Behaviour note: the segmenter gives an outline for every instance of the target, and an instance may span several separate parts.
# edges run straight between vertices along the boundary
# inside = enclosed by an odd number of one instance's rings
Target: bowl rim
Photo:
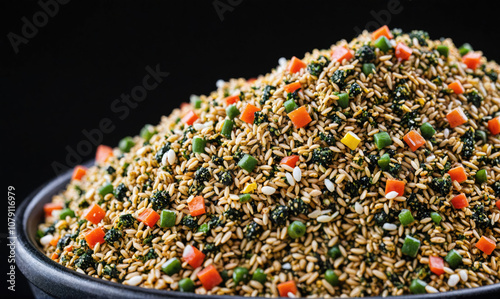
[[[231,298],[238,299],[249,298],[237,295],[207,295],[149,288],[125,285],[86,275],[67,268],[53,261],[43,254],[41,249],[35,240],[36,228],[43,218],[43,203],[49,202],[53,196],[63,190],[71,179],[72,169],[48,181],[35,190],[23,200],[16,212],[16,263],[27,280],[43,291],[56,297],[62,297],[75,296],[75,291],[85,297],[102,298],[191,298],[206,299],[211,298],[226,299]],[[500,294],[500,283],[473,288],[454,290],[449,292],[429,294],[412,294],[389,297],[395,299],[410,298],[435,299],[443,297],[448,298],[465,298],[483,295]],[[93,166],[94,160],[82,164],[88,167]],[[382,297],[374,295],[373,299]]]

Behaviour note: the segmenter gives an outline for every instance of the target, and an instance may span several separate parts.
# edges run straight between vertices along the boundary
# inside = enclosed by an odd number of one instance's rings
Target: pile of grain
[[[331,54],[338,47],[345,46],[358,54],[362,45],[373,45],[371,35],[366,32],[350,42],[340,41],[330,49],[313,51],[301,59],[310,66],[292,74],[287,68],[289,62],[281,58],[279,66],[270,73],[251,80],[235,79],[219,84],[216,91],[200,98],[200,109],[190,105],[176,110],[153,128],[157,132],[147,143],[140,135],[133,138],[135,144],[127,154],[115,148],[113,157],[88,169],[82,180],[72,180],[65,191],[54,197],[53,201],[63,203],[75,212],[75,217],[68,216],[61,220],[55,211],[40,227],[44,252],[62,265],[94,277],[149,288],[177,290],[180,279],[190,277],[196,284],[196,293],[278,296],[278,283],[293,280],[298,288],[297,296],[348,296],[397,295],[410,293],[409,287],[414,278],[427,282],[426,291],[433,292],[475,287],[499,282],[498,249],[488,256],[474,246],[483,235],[494,241],[498,238],[500,211],[495,205],[500,190],[500,138],[488,132],[487,123],[499,111],[500,97],[499,66],[483,58],[475,71],[467,67],[451,39],[431,40],[422,31],[405,34],[393,29],[392,48],[401,41],[413,50],[408,60],[397,59],[394,48],[384,52],[373,46],[375,72],[366,76],[361,69],[366,58],[358,55],[342,62],[332,61]],[[84,241],[86,232],[101,226],[105,232],[117,227],[120,214],[131,214],[136,218],[144,209],[152,207],[151,196],[162,189],[168,193],[169,203],[164,209],[176,211],[176,225],[170,228],[150,227],[139,221],[129,228],[124,228],[118,241],[96,245],[92,251],[93,264],[84,270],[74,265],[88,248]],[[265,116],[261,123],[245,123],[236,116],[230,139],[220,134],[226,115],[226,97],[235,94],[241,95],[235,105],[241,113],[248,104],[256,105]],[[170,276],[161,271],[162,264],[174,256],[182,260],[183,250],[189,244],[206,253],[203,265],[194,269],[183,261],[180,273]],[[188,203],[196,195],[204,196],[207,212],[195,218],[198,226],[216,218],[220,225],[211,225],[206,233],[185,225],[183,218],[189,214]],[[459,164],[463,165],[468,176],[464,183],[454,181],[449,192],[441,193],[430,187],[433,178],[448,178],[447,170]],[[412,129],[418,131],[423,122],[430,122],[437,133],[414,153],[402,139]],[[429,271],[429,256],[443,257],[454,248],[463,258],[462,263],[454,270],[445,263],[445,273],[439,276]],[[296,128],[287,115],[284,104],[288,97],[295,100],[298,107],[305,106],[312,121],[302,128]],[[212,263],[226,280],[208,292],[199,283],[196,274]],[[235,267],[246,267],[251,275],[258,267],[268,275],[264,285],[253,279],[236,285],[231,278]],[[85,207],[96,202],[106,213],[104,219],[96,225],[82,219]],[[393,177],[406,183],[405,195],[386,199],[385,182]],[[451,129],[445,114],[460,106],[469,118],[465,124]],[[403,255],[401,248],[407,234],[422,241],[416,258]],[[111,193],[101,196],[96,191],[110,181],[115,189],[122,183],[126,186],[126,197],[119,199]],[[294,240],[288,236],[287,228],[295,219],[305,223],[308,229],[303,237]],[[258,160],[257,166],[250,174],[236,164],[243,154],[249,154]],[[374,144],[374,134],[387,130],[393,144],[380,150]],[[317,148],[329,148],[334,155],[327,165],[312,157]],[[353,151],[340,142],[348,131],[354,133],[362,140]],[[470,206],[456,210],[449,201],[459,193],[466,193]],[[397,215],[403,209],[409,209],[416,219],[407,227],[400,224]],[[208,140],[204,153],[192,153],[192,143],[194,135]],[[238,197],[251,182],[257,184],[249,202],[241,203]],[[384,172],[377,164],[377,159],[384,153],[391,154],[391,168]],[[271,213],[279,206],[286,206],[284,223],[272,221]],[[179,120],[192,109],[200,118],[190,127]],[[324,272],[332,268],[341,282],[334,287],[324,279]],[[279,163],[282,158],[291,155],[301,156],[295,169]],[[339,108],[337,92],[351,92],[348,108]],[[291,201],[298,198],[306,205],[302,213],[290,213]],[[209,179],[196,184],[195,172],[202,167],[209,170]],[[300,82],[301,89],[293,95],[285,92],[284,87],[291,82]],[[458,79],[466,92],[457,95],[447,86]],[[332,78],[337,70],[346,70],[347,78],[339,84]],[[474,175],[481,169],[486,169],[487,182],[477,183]],[[254,228],[262,227],[262,233],[254,239],[248,237],[251,222]],[[477,130],[487,132],[487,139],[471,141],[467,134],[478,137]],[[468,95],[476,90],[483,100],[475,106]],[[228,170],[231,175],[232,182],[227,187],[219,177]],[[338,246],[341,255],[333,259],[327,253],[332,246]],[[62,248],[48,241],[69,235]],[[436,49],[441,44],[449,47],[449,57],[442,56]],[[168,143],[173,151],[163,157],[156,154]],[[442,221],[437,225],[429,216],[434,211],[441,215]],[[351,90],[356,83],[361,89],[359,95]]]

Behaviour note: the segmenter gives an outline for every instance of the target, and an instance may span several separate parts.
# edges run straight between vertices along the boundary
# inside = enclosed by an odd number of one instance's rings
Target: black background
[[[59,12],[48,21],[28,43],[19,45],[19,52],[15,54],[7,36],[11,32],[21,36],[24,16],[30,21],[41,8],[36,1],[2,1],[0,5],[0,96],[3,139],[1,143],[2,160],[1,173],[3,182],[16,188],[17,204],[38,186],[56,175],[51,165],[55,162],[68,165],[65,160],[69,147],[74,149],[86,138],[81,131],[99,128],[99,121],[104,118],[110,118],[116,127],[112,133],[103,135],[103,144],[115,146],[123,136],[137,134],[145,123],[158,124],[161,115],[167,114],[192,94],[206,94],[215,89],[215,81],[237,77],[251,78],[266,72],[277,65],[280,57],[301,56],[314,48],[326,48],[340,39],[351,39],[357,35],[357,28],[373,30],[386,22],[391,28],[399,27],[406,31],[421,29],[428,31],[431,38],[450,37],[459,45],[467,41],[476,49],[482,50],[489,59],[500,60],[499,41],[499,5],[478,1],[401,1],[396,14],[387,13],[387,1],[258,1],[242,0],[190,1],[73,1],[59,6]],[[153,67],[158,64],[169,75],[156,89],[148,93],[147,98],[122,121],[111,109],[111,103],[122,94],[129,94],[134,87],[141,84],[148,65]],[[25,281],[18,272],[16,293],[1,289],[13,297],[30,297]],[[1,247],[5,251],[6,219],[2,225]],[[90,154],[80,156],[84,160],[92,159],[95,151],[94,146]],[[2,282],[6,281],[5,267],[1,267]],[[7,255],[1,255],[2,266],[6,264]],[[6,201],[2,206],[2,212],[7,206]],[[219,13],[213,3],[219,4]]]

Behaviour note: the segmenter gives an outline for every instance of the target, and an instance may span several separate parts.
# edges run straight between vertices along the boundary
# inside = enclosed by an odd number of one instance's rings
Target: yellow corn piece
[[[252,184],[247,184],[243,190],[242,189],[242,193],[251,193],[257,188],[257,184],[255,183],[250,183]]]
[[[355,150],[360,142],[361,140],[357,135],[349,131],[341,140],[341,142],[352,150]]]
[[[425,102],[425,99],[424,98],[420,98],[417,100],[421,106],[424,106]]]

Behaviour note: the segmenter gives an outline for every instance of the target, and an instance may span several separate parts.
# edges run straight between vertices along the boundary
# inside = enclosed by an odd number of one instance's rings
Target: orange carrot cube
[[[113,150],[111,147],[104,145],[99,145],[97,148],[95,160],[99,163],[103,163],[106,162],[109,157],[113,156]]]
[[[492,255],[491,254],[496,247],[496,243],[492,240],[491,239],[484,236],[482,236],[475,246],[480,250],[486,254],[488,255]]]
[[[331,56],[332,60],[334,61],[341,62],[345,59],[347,61],[353,58],[355,56],[354,55],[353,51],[342,46],[339,46],[335,48]]]
[[[82,177],[86,174],[87,168],[83,166],[79,165],[74,168],[74,169],[72,177],[73,180],[81,180]]]
[[[496,117],[488,121],[488,128],[490,132],[492,135],[496,135],[500,133],[500,116],[498,117]]]
[[[255,116],[255,112],[260,111],[261,109],[251,104],[247,104],[247,105],[244,109],[240,117],[241,120],[247,123],[253,124]]]
[[[453,90],[455,94],[460,94],[464,93],[465,89],[464,88],[460,82],[461,81],[456,80],[448,85],[448,89],[449,88]]]
[[[387,179],[386,184],[385,194],[387,195],[389,193],[393,191],[398,192],[398,196],[403,196],[405,191],[405,182],[399,180],[391,179]]]
[[[296,128],[301,128],[305,126],[310,123],[312,119],[308,113],[306,107],[302,106],[287,114],[289,115],[287,116],[289,117]]]
[[[294,73],[299,72],[303,67],[304,69],[307,65],[306,63],[294,56],[293,56],[287,68],[287,69],[290,73]]]
[[[99,244],[103,244],[105,242],[104,238],[105,234],[102,228],[103,227],[97,227],[85,234],[85,239],[90,248],[93,249],[99,242]]]
[[[450,201],[454,208],[457,209],[461,209],[467,207],[469,204],[466,195],[463,193],[460,194],[456,196]]]
[[[373,32],[371,36],[373,41],[377,40],[380,36],[384,36],[388,38],[388,39],[392,39],[393,37],[393,36],[389,29],[387,25],[385,25]]]
[[[292,93],[298,89],[302,87],[301,86],[300,82],[293,82],[295,83],[291,83],[285,86],[284,85],[284,90],[288,93]]]
[[[395,55],[398,59],[400,61],[408,60],[412,53],[412,49],[405,44],[401,42],[399,42],[396,47],[395,50]]]
[[[233,96],[229,96],[224,99],[227,106],[228,104],[228,106],[235,103],[239,101],[239,95],[231,95]]]
[[[146,208],[142,213],[138,215],[137,219],[150,227],[154,227],[159,219],[160,219],[160,215],[157,212],[150,208]]]
[[[466,116],[461,107],[457,107],[451,111],[445,116],[448,120],[450,127],[450,128],[454,128],[460,125],[465,124],[468,120],[467,116]]]
[[[100,206],[95,203],[94,203],[83,213],[82,217],[94,224],[98,224],[104,217],[106,213]]]
[[[412,130],[403,137],[403,139],[413,152],[417,150],[419,148],[426,143],[425,139],[417,132],[418,131]]]
[[[194,111],[190,110],[182,119],[182,122],[188,125],[191,125],[199,118]]]
[[[449,170],[448,173],[453,181],[458,181],[456,182],[461,183],[467,180],[467,175],[465,170],[463,166],[459,166]]]
[[[188,206],[190,213],[190,215],[194,217],[197,216],[205,214],[205,202],[203,196],[195,196],[189,203],[188,201]]]
[[[467,65],[467,67],[473,70],[475,70],[480,63],[481,57],[482,56],[480,53],[476,52],[470,52],[465,55],[462,58],[463,63]]]

